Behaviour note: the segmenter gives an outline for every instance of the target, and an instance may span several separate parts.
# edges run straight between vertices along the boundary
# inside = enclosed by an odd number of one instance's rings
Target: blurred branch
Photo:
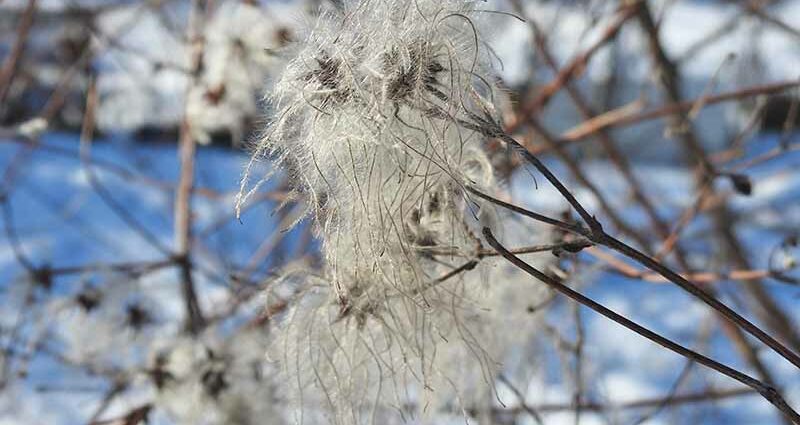
[[[153,247],[166,256],[172,256],[172,252],[160,241],[158,237],[149,230],[132,215],[125,206],[121,205],[112,195],[110,191],[103,185],[91,166],[91,151],[95,122],[95,111],[97,103],[96,85],[92,79],[89,84],[86,100],[86,104],[81,134],[80,151],[81,164],[83,165],[89,184],[95,192],[111,210],[131,228]]]
[[[0,134],[0,143],[7,142],[12,142],[33,148],[38,151],[45,152],[67,158],[73,158],[79,161],[84,161],[94,168],[98,168],[118,176],[126,182],[147,185],[164,191],[175,192],[177,187],[177,183],[167,180],[152,177],[128,169],[111,161],[100,158],[81,158],[80,150],[74,150],[60,146],[44,143],[11,130],[7,135]],[[211,200],[221,200],[233,198],[238,191],[223,192],[207,187],[192,186],[191,190],[193,195],[201,196]],[[284,201],[288,193],[281,191],[274,191],[260,194],[254,201],[273,200]]]
[[[154,408],[151,404],[146,404],[133,409],[124,415],[114,419],[104,420],[99,421],[95,420],[89,422],[89,425],[136,425],[148,423],[149,412]]]
[[[627,21],[635,15],[636,7],[622,6],[615,19],[603,32],[597,42],[575,57],[561,69],[553,80],[542,87],[536,97],[529,103],[521,107],[519,112],[511,122],[507,124],[506,131],[512,133],[525,124],[530,117],[535,115],[546,106],[549,101],[566,83],[579,77],[583,74],[591,57],[615,37]]]
[[[202,64],[204,45],[201,26],[204,22],[206,5],[204,0],[192,0],[187,36],[190,43],[191,56],[190,61],[191,78],[186,90],[187,105],[185,109],[180,131],[179,144],[180,175],[176,192],[175,203],[175,224],[174,231],[175,235],[176,255],[179,260],[182,282],[182,289],[186,310],[187,330],[194,335],[198,334],[205,325],[205,320],[201,311],[192,274],[191,255],[192,213],[191,209],[192,197],[192,188],[194,184],[194,172],[196,144],[192,132],[188,109],[189,92],[194,88],[202,68]]]
[[[652,410],[643,415],[632,424],[634,425],[641,425],[657,415],[664,409],[671,404],[673,404],[678,391],[683,383],[688,377],[695,363],[689,359],[685,364],[682,370],[667,392],[667,396],[662,399],[661,403],[655,405]]]
[[[520,410],[528,414],[536,423],[540,425],[544,425],[545,423],[541,415],[535,407],[528,405],[525,401],[525,396],[522,391],[515,386],[511,381],[502,374],[499,374],[498,380],[507,386],[514,394],[518,400]]]
[[[510,262],[522,270],[544,283],[550,288],[591,309],[636,333],[682,356],[692,360],[731,378],[751,388],[756,391],[796,424],[800,424],[800,417],[786,402],[776,389],[744,373],[715,361],[703,355],[670,340],[644,327],[588,298],[566,286],[557,278],[548,275],[531,266],[508,251],[495,239],[490,229],[484,226],[483,233],[488,243]]]
[[[757,306],[756,312],[770,330],[779,335],[793,347],[795,351],[791,350],[770,336],[754,326],[750,330],[743,328],[771,347],[796,366],[800,368],[800,357],[795,353],[800,347],[800,338],[787,315],[757,279],[751,279],[746,289]],[[680,73],[675,63],[670,60],[660,41],[658,30],[654,23],[647,2],[639,2],[637,17],[647,39],[654,66],[663,92],[669,101],[680,105],[682,92]],[[719,175],[714,163],[710,160],[703,145],[692,128],[692,124],[683,110],[678,110],[669,116],[669,126],[683,146],[684,154],[688,163],[695,167],[694,177],[696,192],[702,192],[712,179]],[[710,215],[725,254],[729,256],[734,267],[746,270],[752,269],[746,252],[732,227],[732,212],[724,201],[712,208]],[[714,197],[715,192],[712,184],[710,196]]]
[[[16,39],[11,51],[0,69],[0,105],[4,105],[12,83],[17,71],[20,60],[23,54],[28,37],[30,29],[33,24],[36,8],[36,0],[28,0],[27,5],[20,19],[17,29]]]
[[[764,331],[737,313],[701,288],[652,258],[640,252],[619,240],[605,233],[600,223],[586,211],[556,177],[537,159],[528,153],[527,156],[534,159],[545,175],[580,213],[584,220],[588,220],[590,230],[579,226],[570,226],[563,223],[558,226],[580,235],[597,244],[605,246],[630,258],[664,277],[698,299],[702,301],[727,319],[755,337],[797,367],[800,367],[800,357]],[[512,204],[507,203],[483,193],[474,188],[469,188],[470,192],[492,203],[538,221],[547,223],[560,222]],[[518,143],[508,136],[503,136],[513,143]]]
[[[800,284],[800,281],[791,278],[776,270],[767,270],[752,269],[748,270],[734,270],[727,272],[702,272],[698,271],[686,274],[680,274],[686,279],[697,283],[708,284],[718,283],[724,281],[746,281],[756,279],[769,278],[789,284],[796,285]],[[590,248],[586,251],[597,258],[601,259],[609,265],[611,270],[628,278],[642,280],[655,283],[666,283],[670,280],[658,273],[642,271],[619,260],[607,253],[595,248]]]
[[[734,100],[738,100],[754,96],[776,94],[793,88],[800,87],[800,80],[791,81],[781,82],[755,86],[715,95],[705,96],[688,101],[675,102],[644,112],[639,112],[640,103],[636,101],[583,122],[562,134],[558,140],[563,143],[580,141],[600,131],[616,127],[634,124],[671,115],[683,111],[689,111],[702,99],[704,107],[719,103]]]
[[[634,199],[643,209],[660,238],[665,239],[669,235],[669,230],[665,222],[660,218],[652,201],[646,196],[640,183],[634,175],[630,164],[609,134],[605,131],[599,131],[598,135],[602,146],[607,155],[626,181],[632,192]],[[540,29],[533,17],[526,17],[532,32],[535,44],[552,70],[558,73],[558,68],[554,57],[548,47],[548,42],[545,35]],[[590,120],[597,115],[592,109],[588,102],[571,82],[567,81],[564,86],[584,120]],[[678,262],[682,268],[688,269],[688,264],[682,251],[679,246],[676,250]],[[646,251],[650,251],[647,241],[640,237],[635,238]],[[514,0],[514,5],[518,13],[524,13],[524,9],[519,0]],[[555,146],[558,153],[558,141],[546,141],[548,146]],[[611,220],[618,221],[613,216]],[[558,154],[563,157],[564,153]]]
[[[733,389],[715,390],[711,390],[692,393],[671,395],[661,398],[652,398],[616,403],[610,403],[606,404],[594,402],[585,402],[581,404],[580,408],[584,410],[596,412],[613,411],[619,409],[637,409],[662,406],[677,406],[715,401],[738,397],[755,395],[757,392],[750,388],[731,388]],[[573,410],[575,406],[571,404],[544,404],[531,407],[542,413],[548,413]],[[521,406],[503,410],[505,411],[526,411],[526,407]]]
[[[748,0],[744,2],[746,11],[756,16],[762,20],[772,25],[795,38],[800,39],[800,30],[797,29],[789,25],[782,20],[769,14],[763,10],[763,5],[768,2],[761,0]]]

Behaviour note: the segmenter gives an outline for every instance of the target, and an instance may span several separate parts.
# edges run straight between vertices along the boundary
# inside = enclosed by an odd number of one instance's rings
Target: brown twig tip
[[[545,284],[552,289],[585,306],[638,334],[678,354],[718,372],[754,389],[779,410],[795,424],[800,424],[800,415],[789,406],[783,398],[778,390],[771,386],[736,369],[727,366],[673,341],[621,315],[568,287],[557,278],[548,275],[530,265],[506,249],[494,236],[490,228],[483,226],[482,233],[489,245],[493,248],[502,256],[517,267]]]

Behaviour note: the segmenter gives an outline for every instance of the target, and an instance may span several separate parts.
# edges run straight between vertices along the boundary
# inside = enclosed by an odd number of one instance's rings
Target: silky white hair
[[[250,185],[252,164],[264,157],[272,158],[286,173],[296,199],[303,199],[313,217],[325,260],[325,275],[310,277],[283,321],[278,344],[287,380],[298,406],[296,422],[316,423],[324,419],[337,424],[387,423],[392,418],[406,420],[422,412],[461,411],[493,391],[495,375],[507,344],[495,344],[502,323],[490,304],[506,298],[511,285],[487,288],[487,277],[498,276],[492,262],[481,258],[481,226],[499,227],[494,208],[468,195],[467,185],[489,192],[496,191],[493,166],[483,150],[487,133],[480,129],[480,121],[499,122],[492,104],[501,93],[491,78],[490,53],[478,31],[476,2],[460,0],[350,0],[321,15],[300,44],[269,98],[274,113],[244,174],[239,202],[244,202],[269,175]],[[542,296],[534,291],[519,299]]]

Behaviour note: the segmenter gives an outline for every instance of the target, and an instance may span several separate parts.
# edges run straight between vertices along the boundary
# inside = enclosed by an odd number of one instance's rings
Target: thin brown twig
[[[85,69],[93,57],[101,51],[95,51],[92,43],[87,43],[77,58],[60,77],[58,82],[42,108],[38,116],[49,122],[53,119],[66,101],[69,89],[72,82],[81,71]],[[135,12],[117,28],[114,33],[107,37],[118,38],[124,36],[140,22],[141,16],[148,10],[143,6],[146,2],[136,6]]]
[[[686,63],[694,58],[705,49],[715,44],[712,44],[732,32],[739,27],[742,22],[742,17],[740,13],[731,17],[721,25],[688,47],[680,56],[677,60],[678,63]]]
[[[637,111],[637,103],[629,104],[597,116],[578,125],[560,135],[558,141],[564,143],[575,142],[585,139],[599,131],[642,122],[675,114],[675,113],[690,110],[700,99],[693,99],[688,101],[675,102],[642,112]],[[779,93],[793,88],[800,87],[800,81],[794,80],[755,86],[715,95],[707,96],[704,101],[704,106],[761,95],[767,95]]]
[[[501,374],[498,376],[498,380],[507,386],[514,394],[517,398],[519,402],[519,408],[530,416],[536,423],[540,425],[544,425],[545,423],[541,415],[536,408],[527,404],[525,401],[525,397],[521,390],[514,385],[505,375]]]
[[[129,182],[140,183],[160,190],[172,192],[176,190],[177,184],[168,180],[160,179],[135,172],[113,162],[100,158],[86,158],[92,167],[111,173]],[[0,142],[12,142],[65,158],[73,158],[81,162],[80,151],[41,142],[19,134],[14,133]],[[212,200],[218,200],[233,197],[238,191],[225,192],[202,186],[192,186],[192,194]],[[288,192],[282,191],[272,191],[270,192],[260,192],[254,201],[267,199],[279,201],[287,200]]]
[[[591,57],[617,35],[620,30],[629,19],[635,15],[635,8],[629,7],[622,7],[614,21],[604,31],[599,40],[580,54],[575,56],[568,64],[561,69],[553,80],[541,88],[537,96],[528,104],[523,106],[513,121],[508,124],[507,131],[511,134],[526,123],[529,117],[535,115],[539,111],[547,104],[554,94],[561,90],[564,84],[580,76],[584,72]]]
[[[756,16],[762,20],[772,25],[786,33],[796,38],[800,39],[800,30],[797,29],[789,25],[782,20],[764,11],[762,7],[763,1],[750,0],[745,2],[744,8],[747,12]]]
[[[4,105],[11,86],[18,69],[19,63],[26,46],[30,30],[33,24],[36,10],[36,0],[28,0],[27,5],[20,19],[17,29],[17,34],[15,42],[10,52],[0,68],[0,105]]]
[[[196,142],[192,134],[192,125],[186,110],[181,125],[179,140],[179,151],[180,171],[174,206],[174,227],[176,255],[180,262],[181,285],[186,311],[186,329],[192,334],[198,334],[206,324],[201,310],[194,283],[191,258],[192,230],[192,188],[194,184],[194,177]],[[204,19],[206,2],[202,0],[192,0],[187,37],[191,47],[191,78],[186,90],[187,99],[197,80],[202,67],[204,44],[202,39],[200,26]]]
[[[174,255],[161,241],[158,236],[154,234],[113,197],[111,193],[100,180],[91,165],[91,149],[95,125],[95,111],[97,104],[97,96],[95,83],[92,79],[89,84],[86,98],[86,102],[80,139],[79,156],[90,186],[101,199],[126,225],[132,229],[154,248],[166,256]]]
[[[679,69],[670,59],[662,45],[658,31],[646,2],[637,2],[638,6],[637,18],[644,32],[659,80],[661,88],[668,100],[676,104],[681,103],[681,81]],[[684,111],[680,110],[667,117],[671,128],[677,131],[676,136],[681,143],[688,163],[693,165],[695,169],[694,177],[696,190],[700,193],[710,180],[720,175],[706,153],[705,148],[695,133]],[[792,325],[788,316],[757,280],[753,280],[746,288],[756,307],[756,312],[769,328],[787,341],[796,350],[800,350],[800,337]],[[731,259],[735,267],[742,269],[751,269],[750,262],[743,247],[732,226],[732,212],[723,200],[714,206],[710,212],[715,231],[720,239],[724,251]],[[800,368],[800,356],[769,335],[754,327],[747,331],[778,352],[796,366]],[[750,322],[741,324],[750,327]]]
[[[691,360],[687,360],[682,370],[667,392],[667,396],[663,398],[661,402],[655,405],[652,410],[643,415],[634,422],[633,425],[641,425],[657,415],[664,409],[672,403],[681,385],[690,374],[695,363]]]
[[[722,390],[713,390],[675,395],[670,397],[654,398],[650,398],[625,402],[604,404],[595,402],[585,402],[580,405],[581,409],[588,411],[597,412],[610,411],[620,409],[638,409],[642,408],[653,407],[664,404],[667,406],[676,406],[721,400],[738,397],[755,395],[757,392],[750,388],[731,388]],[[531,406],[541,413],[548,413],[564,411],[569,411],[575,408],[571,403],[566,404],[546,404]],[[517,406],[503,411],[520,411],[524,410],[524,406]]]
[[[545,252],[558,252],[563,251],[576,252],[593,245],[592,242],[584,238],[554,243],[528,246],[510,249],[515,255]],[[421,247],[417,250],[427,255],[469,257],[476,256],[479,258],[496,256],[500,255],[495,250],[483,248],[478,250],[476,254],[462,252],[454,248],[428,247]]]
[[[617,168],[631,190],[635,201],[642,207],[659,236],[663,239],[668,236],[669,230],[665,222],[660,218],[652,201],[645,194],[641,184],[633,173],[631,166],[623,154],[617,147],[616,143],[606,131],[599,131],[598,134],[601,145],[611,161]],[[547,40],[535,20],[531,17],[527,17],[527,21],[530,25],[535,43],[552,70],[557,71],[557,64],[547,45]],[[581,93],[570,81],[564,83],[564,86],[584,120],[591,120],[596,114]],[[689,267],[680,248],[678,248],[678,261],[683,268]],[[649,252],[649,247],[645,238],[636,235],[635,240]],[[525,12],[522,6],[518,0],[513,2],[519,14]],[[556,151],[562,157],[567,154],[556,147]],[[625,227],[620,228],[630,233],[634,230]],[[620,220],[613,216],[609,218],[615,223]],[[546,140],[548,147],[559,142],[551,142]],[[601,206],[605,205],[601,197]]]
[[[645,251],[650,252],[650,245],[648,239],[625,221],[621,216],[613,207],[608,199],[601,191],[598,185],[588,177],[583,169],[577,161],[571,157],[564,147],[553,137],[535,117],[529,117],[528,123],[549,149],[551,149],[566,166],[577,182],[587,189],[594,197],[603,213],[607,216],[611,224],[622,234],[631,238]],[[583,217],[587,224],[590,222]],[[520,144],[519,149],[524,149]],[[574,207],[575,203],[569,202]]]
[[[728,320],[755,337],[798,368],[800,368],[800,357],[773,337],[751,322],[737,313],[701,288],[652,258],[604,232],[599,222],[590,215],[590,219],[594,221],[591,231],[577,227],[572,229],[593,242],[610,248],[639,263],[662,276],[696,298],[702,301],[721,314]],[[472,188],[471,192],[497,205],[531,218],[538,220],[541,215],[520,207],[499,200]]]
[[[776,389],[748,375],[694,351],[670,340],[655,332],[638,324],[564,285],[558,278],[552,277],[538,270],[508,251],[494,237],[490,229],[484,227],[483,234],[488,243],[510,262],[519,268],[542,282],[552,289],[589,308],[636,333],[672,351],[729,377],[755,390],[787,417],[791,419],[795,424],[800,424],[800,415],[791,408]]]
[[[800,143],[787,146],[776,146],[768,151],[742,162],[736,164],[725,171],[728,173],[733,173],[740,172],[749,168],[766,163],[778,158],[783,155],[800,150]]]
[[[137,274],[158,270],[176,265],[175,259],[169,259],[150,261],[138,261],[115,263],[95,263],[72,266],[67,266],[49,267],[48,272],[54,276],[66,276],[86,273],[106,271]]]

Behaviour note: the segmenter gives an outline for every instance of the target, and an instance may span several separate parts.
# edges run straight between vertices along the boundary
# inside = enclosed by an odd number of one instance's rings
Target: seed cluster
[[[282,165],[297,196],[305,201],[314,220],[325,261],[325,275],[312,277],[284,323],[281,352],[298,400],[313,399],[320,405],[327,405],[335,423],[380,423],[376,410],[409,404],[409,386],[423,392],[412,403],[421,403],[433,387],[454,397],[445,389],[455,381],[443,370],[468,362],[478,376],[472,382],[485,382],[490,389],[496,362],[482,344],[493,339],[493,319],[484,318],[485,285],[480,280],[493,269],[487,260],[468,274],[453,273],[464,261],[472,264],[481,245],[479,227],[494,222],[495,210],[468,195],[467,185],[489,192],[496,190],[493,168],[483,150],[487,132],[478,125],[497,122],[492,103],[497,91],[492,82],[489,56],[474,22],[479,13],[474,2],[462,0],[433,1],[350,0],[321,16],[298,48],[270,96],[274,116],[256,148],[254,160],[265,156]],[[450,353],[448,360],[436,353]]]

